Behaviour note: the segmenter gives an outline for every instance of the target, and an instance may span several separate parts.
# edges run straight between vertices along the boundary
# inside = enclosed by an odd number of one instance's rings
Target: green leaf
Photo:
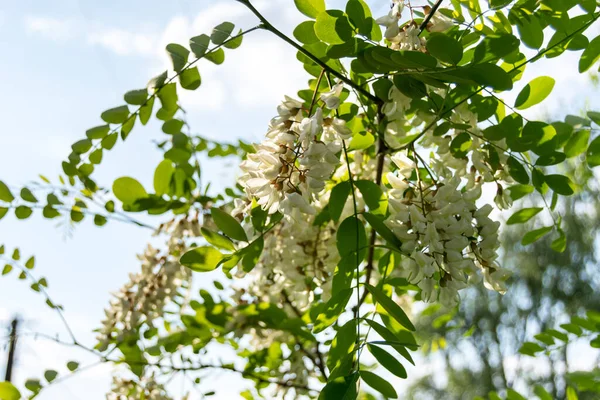
[[[520,42],[518,38],[511,34],[501,34],[503,33],[495,35],[488,35],[477,45],[474,52],[473,61],[475,63],[496,61],[514,52],[519,48]]]
[[[100,227],[105,225],[107,222],[107,218],[101,215],[97,214],[94,217],[94,223],[95,225]]]
[[[347,151],[359,150],[366,149],[372,146],[375,140],[375,138],[372,134],[368,132],[358,133],[353,136]]]
[[[172,119],[165,122],[162,127],[162,131],[167,134],[174,135],[182,132],[181,131],[181,130],[185,124],[183,120],[177,119]]]
[[[536,15],[530,15],[518,19],[517,24],[517,28],[519,32],[521,40],[526,46],[535,49],[539,49],[543,43],[544,37],[543,29],[539,19]]]
[[[208,60],[217,65],[219,65],[223,63],[225,59],[225,53],[223,49],[222,48],[218,48],[218,49],[208,52],[205,57]]]
[[[327,383],[319,395],[318,400],[356,400],[358,396],[358,389],[357,385],[359,376],[356,372],[351,375],[346,377],[338,377],[327,382]]]
[[[4,207],[0,207],[0,220],[7,214],[9,209]]]
[[[536,385],[534,389],[534,392],[537,397],[541,400],[553,400],[552,396],[541,386],[540,385]]]
[[[539,157],[536,161],[535,165],[540,166],[547,166],[554,165],[558,164],[562,162],[566,159],[566,155],[564,153],[558,152],[554,152],[549,154],[545,154]]]
[[[171,181],[175,168],[170,160],[163,160],[157,167],[154,174],[154,188],[157,195],[161,196],[170,192],[170,187]]]
[[[457,158],[464,158],[468,153],[470,149],[472,144],[472,140],[470,134],[466,132],[462,132],[454,138],[450,144],[450,150],[452,155]]]
[[[549,226],[551,227],[545,227],[528,232],[524,235],[521,244],[524,246],[531,244],[539,240],[553,230],[553,226]]]
[[[86,137],[91,140],[94,139],[101,139],[105,137],[109,132],[110,130],[110,126],[108,125],[103,125],[91,128],[86,131]]]
[[[321,332],[333,324],[344,310],[353,292],[353,289],[344,289],[333,295],[325,305],[315,320],[312,332],[315,334]]]
[[[364,382],[371,387],[381,393],[386,397],[395,399],[399,397],[391,384],[382,378],[375,374],[369,371],[361,370],[359,373]]]
[[[359,33],[363,35],[367,38],[376,42],[379,42],[382,38],[381,30],[379,26],[373,18],[369,7],[364,0],[348,0],[345,10],[352,24],[357,28]]]
[[[386,196],[385,196],[381,187],[374,182],[367,180],[358,180],[354,182],[354,183],[361,193],[365,202],[368,206],[369,210],[372,214],[384,215],[387,210],[387,206],[388,204]]]
[[[42,386],[39,380],[35,379],[28,379],[25,383],[25,387],[29,390],[35,393],[38,393],[42,388]]]
[[[342,44],[349,40],[353,37],[353,30],[347,17],[341,10],[327,10],[318,14],[315,25],[315,33],[318,38],[324,42],[331,44]]]
[[[507,164],[509,168],[509,173],[514,180],[526,186],[530,181],[529,176],[526,170],[522,164],[513,157],[512,156],[507,159]]]
[[[0,200],[9,203],[13,201],[15,199],[13,195],[8,187],[4,182],[0,181]]]
[[[260,236],[246,247],[242,249],[239,253],[243,254],[242,265],[244,271],[248,273],[255,267],[258,262],[264,248],[264,241],[262,236]]]
[[[227,40],[224,44],[225,47],[229,49],[236,49],[240,47],[242,45],[244,36],[243,38],[242,30],[240,29],[237,35],[233,36]]]
[[[174,71],[179,72],[184,68],[188,61],[188,57],[190,52],[188,49],[181,45],[175,43],[171,43],[166,46],[166,50],[172,62],[173,67]]]
[[[22,199],[28,202],[35,203],[39,202],[38,201],[36,197],[33,194],[30,189],[29,189],[25,187],[21,189],[20,195]]]
[[[443,62],[456,65],[460,62],[463,56],[463,47],[458,41],[443,33],[432,33],[427,40],[426,45],[427,49],[432,56]]]
[[[388,244],[393,246],[400,249],[402,243],[396,236],[385,224],[383,220],[379,217],[369,213],[362,214],[369,224]]]
[[[465,77],[475,82],[480,85],[493,88],[494,90],[501,91],[511,90],[513,87],[513,81],[509,74],[500,67],[494,64],[488,63],[481,64],[477,64],[466,67],[461,73],[460,75]]]
[[[591,142],[586,153],[586,157],[588,165],[592,168],[600,165],[600,135]],[[0,185],[0,195],[2,190]]]
[[[142,184],[133,178],[129,177],[122,177],[115,180],[112,188],[113,192],[117,198],[125,205],[133,205],[137,201],[144,198],[148,198],[148,195]]]
[[[235,26],[232,22],[223,22],[214,28],[211,34],[211,41],[219,46],[221,44],[229,38]]]
[[[102,138],[101,144],[102,148],[106,149],[107,150],[111,150],[114,146],[115,145],[117,140],[118,140],[118,134],[119,133],[115,132],[114,133],[107,135],[103,140]]]
[[[43,213],[44,218],[51,219],[60,216],[60,213],[50,205],[48,205],[43,208]]]
[[[545,180],[546,184],[555,192],[561,195],[568,196],[572,195],[574,192],[574,185],[568,177],[562,175],[556,174],[546,175]]]
[[[304,21],[295,28],[293,32],[294,37],[300,42],[306,44],[311,44],[319,42],[319,38],[316,36],[314,28],[316,22],[312,21]]]
[[[528,221],[544,209],[542,208],[526,208],[521,210],[520,210],[515,213],[508,219],[507,223],[508,225],[524,223]]]
[[[9,382],[0,382],[0,399],[5,400],[20,400],[21,398],[21,394],[18,389],[17,389]]]
[[[402,379],[407,379],[407,373],[405,369],[401,363],[393,356],[386,351],[379,347],[374,345],[368,344],[367,347],[371,353],[380,364],[389,371],[395,375]]]
[[[203,236],[207,241],[210,244],[218,248],[226,250],[235,251],[235,247],[232,241],[228,238],[216,232],[211,231],[203,227],[202,226],[201,231]]]
[[[194,54],[197,59],[203,57],[207,50],[210,42],[210,38],[207,34],[203,34],[198,36],[190,38],[190,48]]]
[[[355,347],[357,330],[356,320],[350,320],[343,325],[343,326],[339,328],[336,335],[332,341],[327,361],[327,368],[331,371],[341,366],[343,362],[348,356],[352,354]]]
[[[590,118],[596,125],[600,125],[600,112],[588,111],[587,114],[588,118]]]
[[[236,240],[243,241],[249,241],[244,230],[240,224],[235,218],[223,211],[217,208],[211,208],[211,215],[215,223],[220,230],[226,235]]]
[[[139,105],[139,106],[143,105],[146,101],[148,97],[148,92],[147,88],[143,88],[145,89],[132,90],[125,93],[124,98],[125,102],[131,105]]]
[[[46,370],[44,374],[45,379],[49,382],[49,383],[55,380],[58,375],[58,372],[54,370]]]
[[[139,118],[142,125],[146,125],[152,115],[152,112],[155,98],[154,96],[149,98],[147,102],[142,107],[141,106],[138,115],[139,113]]]
[[[321,12],[325,11],[325,0],[294,0],[295,5],[300,12],[310,18],[316,18]]]
[[[373,53],[379,60],[382,56],[386,57],[390,57],[392,62],[396,64],[396,68],[435,68],[437,65],[437,61],[433,56],[417,51],[409,51],[405,50],[395,51],[381,47],[374,47],[378,51],[373,51]],[[381,56],[379,56],[380,52]]]
[[[543,347],[536,343],[532,342],[525,342],[521,347],[519,350],[519,353],[535,357],[535,354],[544,350],[544,347]]]
[[[121,129],[121,134],[122,140],[125,140],[128,136],[129,134],[132,130],[135,124],[137,114],[134,113],[122,124]]]
[[[330,195],[329,206],[329,212],[332,220],[337,223],[342,213],[344,207],[346,203],[347,199],[351,192],[351,185],[349,181],[345,181],[336,185],[332,190]]]
[[[581,73],[585,72],[593,66],[600,58],[600,36],[595,37],[585,49],[580,58],[579,63],[579,72]]]
[[[216,269],[223,258],[222,253],[210,246],[204,246],[196,248],[185,253],[180,259],[180,263],[194,271],[199,272],[207,272]]]
[[[358,250],[358,259],[362,260],[366,252],[367,239],[363,223],[359,219],[354,216],[350,216],[341,223],[337,232],[336,241],[337,248],[340,255],[342,257],[349,254],[355,254]]]
[[[79,363],[77,362],[71,361],[67,363],[67,368],[72,372],[78,369],[79,365]]]
[[[90,150],[92,146],[92,142],[88,139],[85,139],[78,141],[71,146],[74,153],[79,154],[83,154]]]
[[[26,261],[25,266],[28,269],[33,269],[35,266],[35,257],[33,256]]]
[[[18,206],[15,210],[15,214],[17,218],[23,220],[23,219],[27,219],[32,213],[32,209],[26,206]]]
[[[401,325],[408,330],[415,331],[415,327],[400,306],[396,303],[390,298],[380,289],[369,284],[365,284],[366,289],[370,292],[376,302],[393,318]]]
[[[156,76],[149,81],[147,85],[147,89],[154,93],[164,85],[168,77],[168,71],[165,71],[159,75]]]
[[[104,111],[101,115],[102,120],[108,123],[116,124],[120,124],[125,122],[129,116],[129,110],[127,105],[124,105],[117,107]]]
[[[194,68],[189,68],[181,72],[179,76],[180,83],[183,88],[189,90],[194,90],[201,86],[201,77],[197,67],[192,67]]]
[[[551,244],[551,248],[555,251],[561,253],[565,251],[566,250],[567,242],[566,236],[564,232],[563,231],[559,229],[559,237],[552,242]]]
[[[513,389],[507,389],[506,400],[527,400],[527,399]]]
[[[525,86],[519,94],[515,102],[515,107],[520,110],[526,109],[538,104],[548,97],[554,87],[556,81],[552,78],[547,76],[542,76],[534,79]]]

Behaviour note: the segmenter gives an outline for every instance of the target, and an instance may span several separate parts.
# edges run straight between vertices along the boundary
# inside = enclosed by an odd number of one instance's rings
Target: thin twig
[[[276,28],[251,4],[249,0],[236,0],[245,5],[262,23],[261,28],[271,32],[295,48],[300,52],[309,58],[319,66],[348,85],[354,88],[363,95],[375,103],[381,103],[381,100],[359,85],[339,72],[332,68],[309,51],[284,34]]]

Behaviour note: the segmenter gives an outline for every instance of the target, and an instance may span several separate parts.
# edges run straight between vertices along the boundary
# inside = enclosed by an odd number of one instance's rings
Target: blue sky
[[[149,78],[161,72],[168,66],[163,46],[172,41],[186,44],[189,37],[208,32],[218,23],[229,19],[243,29],[255,25],[254,17],[233,0],[215,1],[198,0],[144,1],[30,0],[0,4],[0,47],[5,57],[0,66],[4,94],[0,99],[0,114],[3,118],[0,152],[0,180],[18,186],[34,180],[40,172],[54,180],[61,171],[60,163],[68,154],[72,143],[84,137],[85,130],[100,123],[100,112],[123,103],[122,94],[128,90],[144,87]],[[149,231],[114,221],[99,229],[89,221],[79,225],[69,239],[64,228],[37,216],[23,222],[8,215],[0,224],[0,241],[8,250],[19,246],[23,255],[35,254],[37,260],[36,275],[48,277],[51,297],[66,308],[66,315],[79,339],[89,344],[93,341],[92,329],[96,328],[109,298],[108,293],[118,288],[126,281],[128,273],[139,269],[136,254],[142,251],[151,236]],[[219,67],[206,62],[199,64],[204,86],[181,97],[193,130],[204,136],[224,141],[237,139],[260,140],[279,100],[303,87],[307,78],[292,49],[267,33],[257,32],[246,38],[240,50],[228,51],[225,64]],[[161,136],[159,123],[151,123],[145,128],[137,126],[126,142],[120,143],[107,155],[96,173],[97,182],[107,187],[119,176],[130,175],[150,187],[154,168],[161,158],[151,142]],[[530,112],[545,115],[578,113],[588,105],[594,106],[589,78],[576,72],[577,54],[564,55],[558,65],[545,62],[525,72],[524,83],[541,74],[550,74],[558,80],[555,91],[540,110]],[[7,325],[11,315],[18,314],[25,320],[24,331],[66,335],[58,317],[46,307],[42,295],[33,292],[13,275],[0,278],[0,324]],[[66,361],[74,359],[84,362],[88,357],[77,350],[59,347],[47,341],[29,337],[21,341],[15,381],[22,382],[26,377],[41,376],[46,367],[63,371]],[[39,399],[102,399],[109,384],[109,369],[102,367],[69,380],[42,394]],[[303,18],[295,9],[291,0],[256,0],[257,6],[288,34]],[[232,182],[233,169],[215,161],[203,163],[205,174],[217,182]],[[387,7],[387,0],[370,1],[377,15]],[[240,384],[227,384],[233,396]],[[212,383],[231,382],[231,374]],[[327,3],[332,9],[344,1],[339,0]]]

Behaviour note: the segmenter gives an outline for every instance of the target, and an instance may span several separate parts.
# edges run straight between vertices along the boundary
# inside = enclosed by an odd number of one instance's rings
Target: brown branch
[[[426,16],[424,20],[421,24],[419,28],[420,32],[419,33],[419,36],[427,26],[434,15],[437,11],[441,4],[443,0],[438,0],[430,11]]]
[[[377,185],[381,185],[386,153],[388,149],[383,136],[383,132],[380,132],[378,136],[377,160],[376,175],[375,181]],[[375,229],[371,229],[371,233],[369,247],[366,268],[365,266],[366,274],[365,283],[369,283],[374,270],[373,262],[374,264],[375,244],[377,235]],[[365,289],[356,307],[357,311],[364,302],[369,292]],[[381,125],[383,121],[384,116],[381,110],[382,106],[378,106],[378,115]]]

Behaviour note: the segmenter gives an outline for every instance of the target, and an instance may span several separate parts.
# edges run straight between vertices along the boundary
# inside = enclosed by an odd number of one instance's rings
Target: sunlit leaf
[[[180,259],[180,263],[194,271],[199,272],[207,272],[216,269],[223,258],[222,253],[210,246],[204,246],[196,248],[185,253]]]

